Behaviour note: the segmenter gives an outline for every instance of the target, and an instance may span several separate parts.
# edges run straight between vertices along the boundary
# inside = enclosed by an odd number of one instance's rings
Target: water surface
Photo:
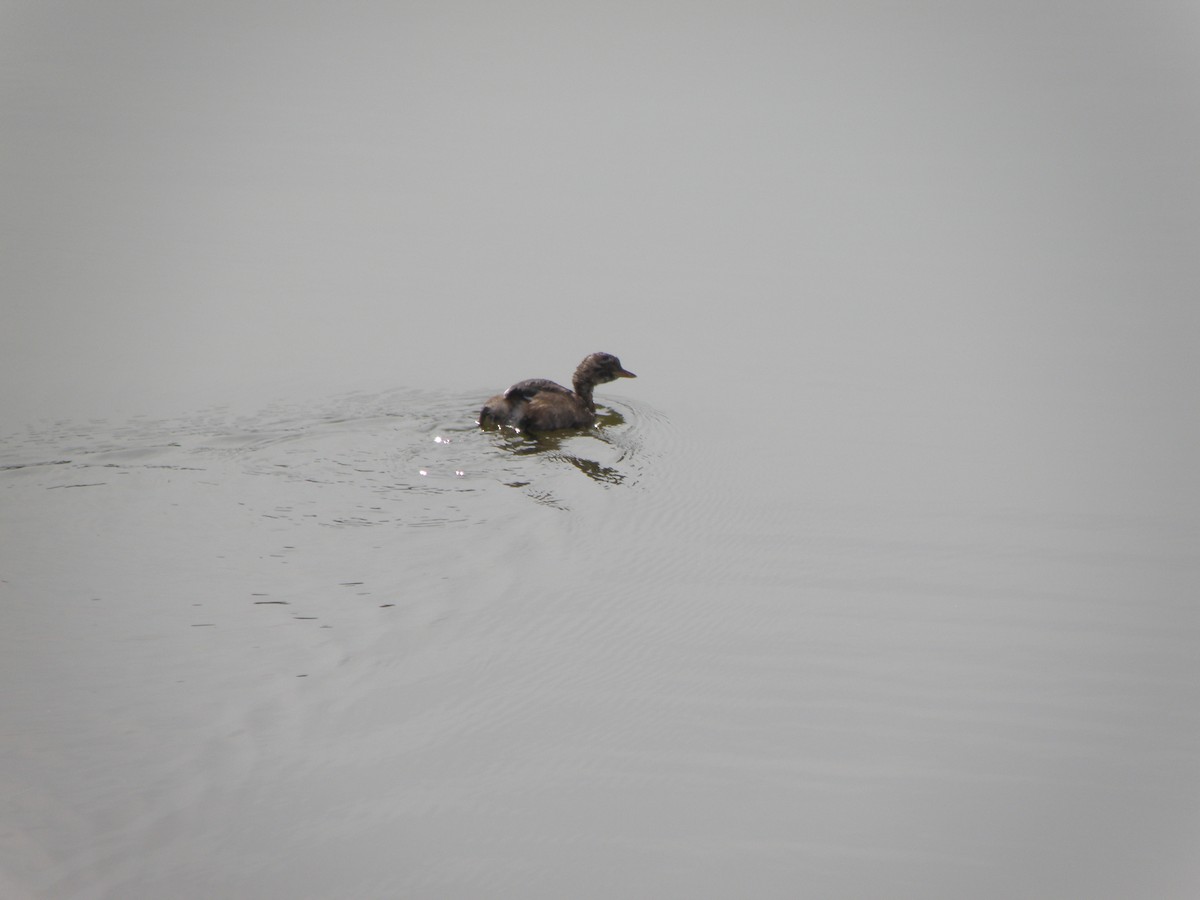
[[[1062,3],[973,7],[650,3],[583,10],[470,3],[172,7],[121,1],[103,6],[19,4],[1,14],[0,278],[7,326],[0,332],[0,721],[0,893],[13,897],[500,897],[1193,898],[1200,889],[1200,670],[1197,370],[1200,116],[1195,17],[1182,6]],[[640,378],[600,388],[601,427],[542,439],[477,429],[483,399],[523,377],[565,378],[587,352],[614,351]]]

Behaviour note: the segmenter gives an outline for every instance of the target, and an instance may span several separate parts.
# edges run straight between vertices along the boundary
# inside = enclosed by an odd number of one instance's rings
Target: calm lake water
[[[1196,414],[1200,212],[1200,72],[1195,15],[1176,7],[1062,3],[984,10],[649,4],[589,11],[549,5],[337,5],[281,16],[254,2],[183,8],[21,5],[3,13],[0,285],[11,307],[0,343],[0,729],[0,894],[11,898],[416,897],[1194,898],[1200,891],[1200,426]],[[599,387],[599,428],[539,438],[476,428],[481,401],[522,377],[568,378],[581,357],[610,350],[639,378]]]

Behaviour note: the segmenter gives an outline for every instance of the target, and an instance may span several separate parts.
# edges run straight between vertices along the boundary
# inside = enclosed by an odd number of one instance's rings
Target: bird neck
[[[588,409],[594,412],[595,408],[593,397],[594,384],[588,380],[576,378],[573,382],[573,387],[576,393],[584,402]]]

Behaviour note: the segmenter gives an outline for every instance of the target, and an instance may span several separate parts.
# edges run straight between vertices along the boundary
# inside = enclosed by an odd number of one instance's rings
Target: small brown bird
[[[625,370],[617,357],[609,353],[597,352],[586,357],[577,368],[573,377],[573,391],[548,379],[529,379],[514,384],[503,393],[488,400],[480,411],[480,425],[507,425],[521,430],[544,431],[591,426],[596,420],[593,387],[622,378],[635,378],[634,373]]]

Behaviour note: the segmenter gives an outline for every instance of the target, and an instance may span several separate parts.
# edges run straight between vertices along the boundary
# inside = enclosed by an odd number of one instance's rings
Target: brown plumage
[[[608,353],[592,353],[582,361],[574,373],[571,390],[547,379],[530,379],[514,384],[503,393],[487,400],[480,413],[480,425],[507,425],[521,430],[544,431],[591,426],[596,420],[593,390],[596,385],[620,379],[637,377],[622,367],[618,358]]]

